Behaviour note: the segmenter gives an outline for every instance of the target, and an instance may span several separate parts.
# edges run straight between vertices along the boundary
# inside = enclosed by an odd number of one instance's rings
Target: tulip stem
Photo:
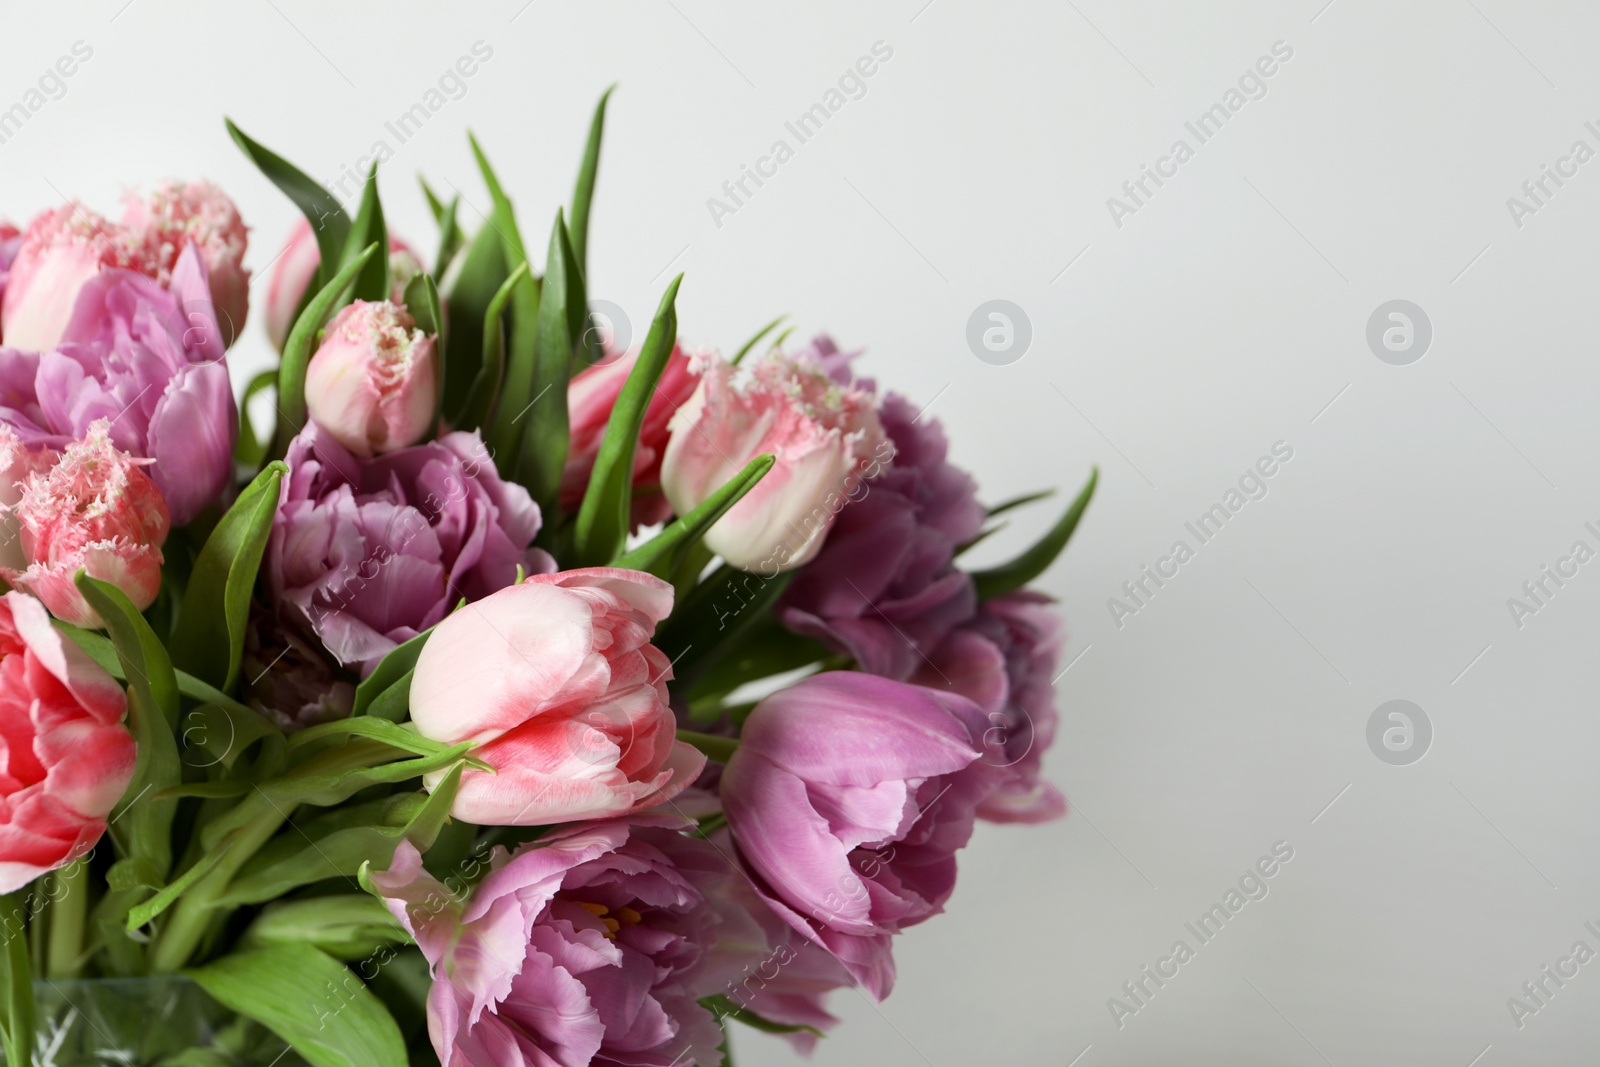
[[[89,890],[87,860],[81,859],[53,872],[48,938],[44,961],[45,975],[52,980],[75,978],[80,967]]]
[[[681,729],[677,731],[677,739],[690,745],[702,752],[711,760],[721,763],[727,763],[739,744],[738,739],[718,736]]]

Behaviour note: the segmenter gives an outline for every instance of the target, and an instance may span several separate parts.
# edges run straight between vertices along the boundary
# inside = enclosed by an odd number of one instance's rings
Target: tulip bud
[[[274,347],[282,351],[307,290],[320,265],[320,253],[310,222],[303,217],[296,225],[287,243],[275,262],[268,285],[265,313],[266,328]],[[423,270],[421,260],[403,240],[391,235],[389,242],[392,285],[390,298],[393,303],[403,303],[405,286],[413,276]]]
[[[694,357],[692,366],[701,379],[694,396],[675,414],[661,472],[662,487],[679,516],[701,503],[759,455],[772,453],[777,462],[762,480],[709,530],[705,543],[734,567],[772,574],[798,567],[816,555],[839,510],[862,481],[877,474],[893,456],[893,445],[886,439],[870,392],[833,382],[819,365],[776,355],[761,361],[745,381],[737,381],[738,369],[723,361],[702,355]]]
[[[40,352],[56,347],[70,319],[81,287],[106,267],[125,267],[153,276],[157,271],[141,238],[76,204],[68,204],[36,217],[27,230],[10,266],[0,313],[0,333],[9,347]]]
[[[156,278],[165,286],[186,244],[195,243],[207,268],[211,296],[223,334],[224,345],[231,345],[242,329],[248,313],[250,272],[242,266],[248,246],[248,231],[231,199],[209,182],[166,181],[145,199],[127,198],[121,225],[142,241],[157,268]]]
[[[70,443],[61,458],[46,472],[29,475],[14,510],[19,525],[26,569],[0,568],[0,577],[40,599],[56,617],[79,626],[98,627],[104,623],[83,599],[74,582],[78,570],[118,587],[141,612],[153,602],[161,586],[162,551],[170,527],[164,496],[133,459],[111,444],[107,419],[94,422],[84,439]]]
[[[436,338],[418,329],[406,309],[393,303],[356,301],[335,315],[306,371],[306,399],[309,416],[347,449],[362,459],[412,445],[427,436],[434,422],[438,388],[438,375],[435,360]]]

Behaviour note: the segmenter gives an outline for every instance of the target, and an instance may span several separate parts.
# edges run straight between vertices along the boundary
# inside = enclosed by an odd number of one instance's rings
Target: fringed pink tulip
[[[676,723],[666,695],[672,668],[666,656],[649,643],[657,624],[671,612],[673,586],[646,573],[612,568],[589,568],[535,576],[457,611],[438,625],[417,662],[410,697],[412,721],[423,736],[450,745],[473,741],[473,755],[495,771],[465,770],[453,811],[455,817],[483,825],[539,825],[629,814],[668,801],[689,786],[704,767],[705,756],[676,739]]]
[[[93,423],[85,439],[71,443],[50,470],[30,475],[15,507],[27,568],[0,570],[0,577],[41,599],[56,617],[73,624],[96,629],[104,624],[78,591],[73,579],[80,570],[119,588],[140,611],[152,604],[161,585],[162,546],[169,530],[168,509],[160,492],[135,461],[112,445],[106,420]]]
[[[49,470],[60,456],[52,449],[26,446],[9,425],[0,422],[0,569],[20,570],[27,567],[28,562],[22,546],[20,522],[15,509],[31,476]]]
[[[106,819],[125,792],[135,770],[135,743],[124,723],[127,698],[109,674],[51,624],[44,607],[32,597],[13,591],[0,596],[0,799],[0,892],[14,892],[44,873],[85,857],[106,830]]]
[[[0,313],[0,334],[8,347],[37,352],[52,349],[62,338],[82,287],[104,268],[128,268],[153,277],[158,267],[142,236],[122,228],[72,202],[37,216],[29,226],[10,266]]]
[[[878,473],[894,455],[880,423],[872,393],[833,382],[819,364],[769,356],[745,378],[728,362],[696,355],[691,366],[701,379],[696,392],[671,421],[672,435],[663,461],[662,486],[675,511],[681,515],[705,500],[758,455],[772,452],[778,461],[765,477],[708,532],[705,543],[733,566],[770,575],[799,566],[816,556],[837,514],[858,484]]]
[[[427,436],[434,422],[439,388],[435,337],[418,329],[406,309],[393,303],[356,301],[339,312],[327,327],[322,344],[310,361],[304,385],[309,416],[353,454],[365,458],[413,445]]]
[[[230,346],[243,329],[248,314],[250,273],[242,264],[248,248],[248,231],[233,201],[217,187],[206,181],[187,182],[168,180],[144,199],[129,197],[125,202],[122,226],[143,243],[156,268],[156,279],[166,286],[183,248],[192,243],[198,248],[207,268],[210,291],[225,346]]]

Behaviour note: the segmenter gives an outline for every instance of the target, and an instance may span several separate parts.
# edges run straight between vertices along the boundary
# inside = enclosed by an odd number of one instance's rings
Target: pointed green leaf
[[[358,684],[353,705],[352,716],[366,715],[375,698],[411,672],[415,665],[424,645],[433,632],[431,627],[391,650],[371,673]]]
[[[287,466],[272,462],[243,491],[210,534],[191,571],[171,643],[175,665],[225,691],[231,691],[238,680],[251,597],[278,504],[280,487]]]
[[[1007,512],[1050,497],[1055,496],[1056,490],[1052,488],[1025,494],[1012,498],[992,507],[987,509],[987,517],[992,518]]]
[[[300,432],[306,421],[305,382],[307,369],[315,348],[318,335],[350,286],[379,250],[380,245],[373,243],[340,270],[307,305],[288,337],[280,363],[277,394],[277,405],[280,417],[272,453],[277,459],[286,455],[290,441]]]
[[[574,546],[577,566],[602,566],[616,556],[624,546],[630,526],[634,459],[642,426],[652,398],[674,348],[677,335],[676,296],[683,277],[680,273],[667,287],[639,355],[611,411],[576,522]]]
[[[352,262],[370,245],[376,244],[382,252],[368,261],[357,277],[351,292],[351,299],[377,302],[391,299],[392,283],[389,250],[389,240],[377,182],[378,165],[375,161],[370,168],[360,204],[344,247],[339,264],[341,268]]]
[[[1096,466],[1084,487],[1060,520],[1034,545],[1010,562],[985,570],[974,572],[972,577],[980,601],[988,600],[1021,588],[1045,571],[1066,546],[1092,497],[1097,484],[1098,470]]]
[[[731,365],[738,366],[753,348],[758,344],[760,340],[780,325],[788,314],[778,316],[765,325],[740,348],[730,361]]]
[[[698,541],[712,526],[765,476],[775,463],[775,455],[764,454],[752,460],[737,474],[699,505],[666,527],[652,539],[617,557],[610,566],[647,571],[663,577],[670,569],[670,565],[686,547]]]
[[[453,424],[464,430],[480,429],[490,423],[496,410],[505,370],[503,315],[513,291],[528,273],[528,264],[524,262],[507,278],[488,305],[483,322],[483,352],[477,374],[467,395],[459,418]]]
[[[184,971],[211,996],[226,1007],[269,1028],[314,1067],[395,1067],[409,1061],[398,1026],[381,1001],[344,965],[309,945],[285,944],[230,953],[200,967]]]
[[[770,576],[743,571],[724,563],[715,569],[678,604],[653,641],[672,661],[680,688],[691,689],[699,676],[738,646],[746,633],[763,622],[793,577],[793,571]]]
[[[587,312],[581,274],[577,269],[562,216],[558,210],[552,230],[546,274],[540,290],[535,348],[531,382],[532,390],[521,408],[513,408],[512,385],[518,373],[516,343],[518,308],[513,306],[513,352],[507,387],[495,423],[513,427],[518,441],[517,479],[528,488],[545,517],[544,531],[552,533],[559,527],[559,486],[569,444],[568,382]]]
[[[730,1017],[761,1032],[775,1034],[786,1034],[800,1032],[807,1032],[820,1037],[826,1036],[822,1031],[807,1025],[796,1025],[777,1023],[763,1017],[740,1005],[730,997],[723,993],[701,998],[700,1003],[714,1014],[720,1020]]]
[[[34,1057],[35,1027],[35,1011],[32,970],[26,926],[27,918],[26,889],[0,896],[0,938],[3,942],[3,968],[0,973],[3,977],[3,1030],[4,1046],[7,1064],[32,1064],[38,1062]]]
[[[143,795],[179,783],[182,772],[174,734],[178,722],[179,700],[176,677],[168,653],[148,624],[120,589],[79,572],[75,583],[88,604],[104,622],[128,682],[129,725],[136,744],[136,763],[133,777],[111,821],[120,856],[141,860],[157,879],[164,879],[172,864],[171,827],[177,803],[171,800],[159,800]]]
[[[445,355],[444,413],[451,425],[461,425],[460,412],[480,368],[480,357],[484,341],[481,329],[490,303],[509,274],[502,251],[502,243],[492,225],[485,224],[471,240],[460,268],[445,300],[452,328],[444,349]]]
[[[244,134],[231,120],[225,119],[226,126],[233,139],[257,168],[296,204],[310,223],[320,252],[318,282],[324,282],[331,276],[343,253],[351,222],[339,202],[327,189],[279,156]]]
[[[257,469],[264,460],[272,442],[270,433],[264,440],[256,431],[249,412],[251,402],[258,394],[276,385],[278,376],[277,369],[267,369],[256,374],[245,387],[239,406],[240,428],[235,451],[235,463],[248,470]]]
[[[592,119],[587,142],[576,184],[572,204],[570,233],[575,260],[581,272],[587,273],[586,253],[587,249],[590,212],[597,174],[607,103],[616,86],[612,85],[605,90],[597,104]]]

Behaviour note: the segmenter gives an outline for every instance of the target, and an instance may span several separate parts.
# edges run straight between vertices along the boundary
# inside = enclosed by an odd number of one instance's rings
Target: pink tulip
[[[581,505],[613,408],[636,362],[638,352],[616,355],[577,374],[567,388],[571,438],[560,489],[562,510],[575,513]],[[641,430],[634,458],[632,516],[635,527],[664,522],[672,511],[661,491],[661,468],[669,437],[669,424],[675,412],[689,400],[698,385],[688,357],[681,349],[675,349],[652,395]]]
[[[435,416],[439,383],[436,361],[436,337],[415,328],[414,320],[404,307],[387,302],[356,301],[335,315],[308,367],[305,390],[309,416],[353,454],[365,458],[412,445],[429,435]]]
[[[24,487],[33,474],[48,471],[60,457],[52,448],[28,448],[9,425],[0,422],[0,568],[22,569],[27,567],[28,562],[22,546],[20,522],[14,510],[22,497]]]
[[[96,628],[104,624],[80,594],[73,580],[80,569],[121,589],[140,611],[152,604],[161,586],[162,546],[169,530],[169,517],[164,497],[135,461],[111,444],[107,420],[94,422],[83,440],[72,442],[49,472],[31,474],[15,507],[27,568],[0,570],[0,577],[39,598],[59,619],[81,626]]]
[[[135,769],[135,743],[124,724],[126,697],[108,673],[51,625],[44,607],[34,598],[15,591],[0,596],[0,736],[4,737],[4,760],[0,770],[0,892],[13,892],[44,873],[83,857],[106,830],[105,820],[126,790]]]
[[[266,298],[265,318],[268,335],[275,347],[282,350],[305,295],[320,265],[320,253],[310,222],[302,217],[294,228],[287,243],[273,265]],[[405,286],[412,276],[423,269],[419,257],[402,239],[391,235],[389,241],[391,274],[393,283],[390,299],[395,303],[403,303]]]
[[[70,203],[36,217],[29,226],[11,264],[0,311],[0,333],[9,347],[37,352],[51,349],[61,340],[83,285],[107,267],[129,268],[153,277],[158,268],[142,237],[84,209],[81,205]]]
[[[423,736],[448,744],[475,742],[473,753],[496,771],[466,770],[453,811],[457,818],[484,825],[538,825],[624,815],[668,801],[689,786],[704,767],[705,756],[675,738],[675,718],[666,698],[671,663],[649,642],[656,625],[670,613],[673,597],[670,584],[645,573],[613,568],[587,568],[533,577],[464,607],[438,625],[417,662],[410,695],[412,721]]]
[[[239,336],[248,314],[250,273],[242,264],[248,248],[248,231],[234,203],[219,188],[206,181],[186,182],[168,180],[143,200],[130,196],[125,202],[122,226],[141,241],[157,267],[157,278],[165,287],[180,255],[190,242],[197,246],[208,270],[211,298],[227,346]]]
[[[770,575],[802,565],[817,554],[836,515],[864,479],[872,477],[893,457],[893,446],[884,435],[871,392],[833,382],[819,365],[775,355],[763,360],[744,381],[732,365],[708,356],[695,356],[690,367],[701,378],[696,393],[674,416],[662,470],[662,486],[675,511],[681,515],[703,501],[760,454],[773,453],[778,461],[759,484],[710,529],[705,542],[733,566]]]

